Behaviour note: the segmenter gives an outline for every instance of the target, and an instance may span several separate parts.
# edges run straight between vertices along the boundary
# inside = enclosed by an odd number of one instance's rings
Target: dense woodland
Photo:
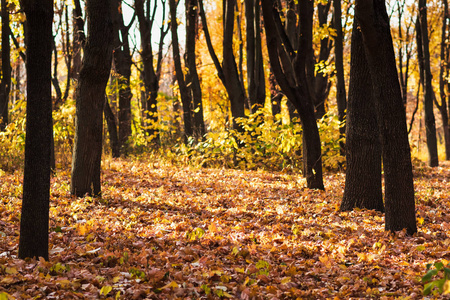
[[[450,205],[450,95],[450,12],[447,1],[290,0],[84,0],[63,1],[1,0],[0,164],[0,300],[32,297],[61,298],[140,298],[339,299],[355,298],[410,299],[450,293],[449,243]]]

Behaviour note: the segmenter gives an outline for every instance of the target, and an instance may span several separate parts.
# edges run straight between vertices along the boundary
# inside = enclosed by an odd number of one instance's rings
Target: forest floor
[[[298,175],[270,172],[180,167],[145,161],[120,159],[107,161],[103,166],[103,192],[101,198],[76,198],[69,195],[70,171],[60,171],[52,178],[50,218],[50,261],[17,259],[22,185],[22,173],[0,175],[0,299],[44,298],[49,299],[93,299],[97,298],[142,299],[197,299],[201,298],[272,299],[422,299],[423,285],[421,278],[427,272],[426,264],[441,261],[445,264],[450,260],[450,163],[434,169],[416,165],[414,169],[418,231],[413,237],[400,232],[394,234],[384,232],[384,214],[364,210],[338,212],[345,180],[343,173],[329,173],[324,176],[326,192],[305,189],[305,180]]]

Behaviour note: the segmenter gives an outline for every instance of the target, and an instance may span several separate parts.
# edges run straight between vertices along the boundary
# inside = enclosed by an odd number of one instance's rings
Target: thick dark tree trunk
[[[119,100],[118,121],[119,129],[118,136],[120,149],[123,154],[127,154],[127,144],[128,140],[131,135],[131,104],[132,94],[130,84],[132,60],[130,50],[128,38],[128,26],[125,26],[121,7],[122,3],[121,0],[114,0],[112,7],[113,28],[114,34],[114,63],[116,70],[119,75],[118,81],[119,91]]]
[[[116,158],[120,157],[120,145],[119,141],[116,121],[114,113],[112,110],[108,100],[105,96],[105,101],[104,114],[107,125],[110,141],[111,150],[112,154],[112,157]]]
[[[341,16],[341,0],[333,0],[334,8],[334,24],[336,32],[335,43],[335,48],[334,46],[335,54],[336,82],[336,101],[337,103],[339,120],[341,124],[339,131],[340,131],[340,138],[343,139],[345,132],[345,126],[342,126],[345,120],[347,104],[346,95],[345,85],[344,68],[343,45],[343,34]],[[341,155],[345,155],[345,144],[342,140],[340,143]]]
[[[353,26],[351,45],[351,58],[350,73],[349,94],[347,114],[346,141],[346,158],[347,162],[346,175],[344,194],[340,209],[344,211],[351,210],[356,207],[384,211],[384,207],[382,195],[381,164],[381,147],[372,89],[372,80],[367,65],[361,33],[359,27],[358,23],[355,19]]]
[[[427,0],[419,0],[419,16],[421,31],[421,36],[423,52],[424,72],[424,101],[425,123],[427,143],[429,158],[429,167],[435,167],[439,165],[437,146],[436,128],[434,112],[433,111],[433,99],[434,93],[432,85],[432,77],[430,63],[429,40],[428,33],[427,10]]]
[[[9,20],[9,11],[7,7],[7,0],[1,0],[1,12],[2,24],[1,37],[2,41],[1,56],[2,69],[0,87],[0,131],[4,130],[9,121],[9,112],[8,108],[9,100],[9,96],[11,85],[10,43],[9,42],[10,33]]]
[[[179,87],[180,95],[183,107],[183,111],[185,142],[188,138],[193,136],[192,111],[192,99],[190,94],[187,88],[182,68],[180,56],[178,37],[178,28],[176,12],[177,5],[175,0],[169,0],[171,20],[170,25],[171,25],[172,41],[173,56],[175,68],[175,73]]]
[[[97,195],[101,194],[100,173],[102,146],[102,135],[103,121],[102,117],[105,103],[105,90],[111,68],[113,44],[113,30],[111,14],[111,4],[109,0],[87,0],[86,4],[88,19],[88,31],[83,60],[76,93],[76,111],[75,140],[73,153],[72,170],[71,193],[76,196],[91,195]]]
[[[20,228],[19,251],[19,258],[36,257],[42,257],[47,260],[49,259],[48,244],[49,216],[51,138],[53,133],[52,128],[51,72],[52,40],[53,1],[47,0],[40,1],[22,0],[21,4],[27,19],[26,53],[27,57],[27,109],[26,126],[25,161],[23,187],[23,197]]]
[[[311,15],[307,14],[312,12],[310,8],[311,3],[306,3],[307,0],[302,1],[299,5],[303,8],[300,17],[299,48],[294,50],[287,34],[281,24],[280,16],[272,1],[268,0],[263,0],[262,3],[267,45],[271,67],[279,85],[283,92],[287,97],[295,106],[299,114],[303,129],[303,166],[308,188],[319,189],[324,189],[322,174],[321,143],[314,112],[314,104],[309,87],[306,64],[310,42],[312,38]]]
[[[194,136],[198,139],[203,137],[206,132],[203,114],[202,93],[199,79],[197,71],[196,56],[196,40],[198,25],[199,14],[198,13],[198,4],[197,0],[186,0],[186,55],[185,53],[187,70],[186,79],[189,91],[190,91],[193,102],[193,124]]]
[[[398,80],[395,57],[387,12],[384,0],[357,0],[355,7],[355,16],[360,26],[363,37],[365,51],[374,89],[374,97],[378,123],[381,139],[383,166],[385,178],[385,230],[390,231],[395,231],[406,229],[408,234],[412,234],[417,231],[415,215],[415,204],[411,157],[406,125],[406,117],[402,101],[400,86]]]

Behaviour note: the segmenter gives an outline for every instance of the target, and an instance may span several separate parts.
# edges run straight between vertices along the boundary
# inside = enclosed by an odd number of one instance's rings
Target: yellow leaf
[[[240,273],[245,273],[245,272],[244,268],[235,268],[235,272],[236,271]]]
[[[5,292],[1,292],[0,295],[0,300],[8,300],[9,298],[9,294]]]
[[[117,283],[121,278],[120,276],[117,276],[113,278],[113,283]]]
[[[5,272],[8,274],[13,275],[18,273],[17,269],[13,267],[13,268],[6,267]]]
[[[110,292],[112,291],[112,287],[108,285],[107,286],[103,286],[100,291],[100,295],[104,295],[105,296]]]
[[[174,281],[171,282],[160,289],[171,288],[176,288],[180,286]]]
[[[290,282],[291,282],[291,277],[285,277],[281,280],[281,284],[286,284]]]
[[[450,292],[450,280],[446,280],[443,287],[443,294],[449,294]]]
[[[423,225],[424,221],[424,218],[420,217],[417,219],[419,224],[422,225]]]

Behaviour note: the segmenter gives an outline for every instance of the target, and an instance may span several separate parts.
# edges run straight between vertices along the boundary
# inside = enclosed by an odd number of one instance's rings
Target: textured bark
[[[392,39],[390,32],[389,20],[386,10],[385,2],[381,0],[357,0],[355,7],[355,16],[360,26],[363,37],[365,51],[372,80],[377,118],[381,139],[383,166],[385,178],[385,230],[390,231],[406,230],[409,235],[417,231],[415,215],[415,206],[412,168],[409,143],[407,133],[405,112],[403,105],[397,71]]]
[[[8,116],[9,112],[8,107],[10,90],[11,86],[11,76],[10,53],[10,46],[9,39],[10,35],[9,18],[9,11],[7,7],[7,0],[1,0],[1,12],[2,24],[1,37],[2,41],[1,56],[2,69],[0,87],[0,131],[4,130],[9,121]]]
[[[193,109],[192,113],[193,119],[193,126],[194,136],[198,139],[203,137],[206,132],[203,114],[202,93],[199,79],[197,71],[196,58],[196,40],[198,25],[198,21],[199,17],[198,12],[198,5],[197,0],[186,0],[186,55],[185,53],[187,70],[186,79],[189,91],[193,101]]]
[[[119,147],[122,153],[126,155],[127,151],[127,144],[128,140],[131,135],[131,104],[132,94],[130,86],[131,71],[132,61],[129,44],[128,37],[129,26],[125,26],[121,6],[123,1],[113,0],[112,9],[113,28],[114,36],[114,63],[116,71],[119,76],[118,80],[119,96],[118,125],[118,135]]]
[[[226,0],[224,3],[224,16],[223,14],[224,22],[223,47],[223,61],[222,65],[225,82],[225,86],[230,100],[231,108],[231,112],[233,120],[233,129],[241,130],[240,126],[236,123],[236,119],[245,117],[244,102],[245,104],[245,93],[243,89],[243,86],[239,78],[239,75],[233,51],[234,14],[234,8],[236,4],[236,0]]]
[[[76,108],[75,139],[72,164],[72,170],[71,193],[76,196],[97,195],[101,194],[100,171],[102,148],[102,135],[103,121],[102,117],[105,103],[105,89],[109,76],[112,62],[113,30],[111,14],[111,2],[107,0],[87,0],[86,4],[88,19],[88,31],[83,60],[76,92]]]
[[[81,53],[86,41],[86,37],[84,31],[84,25],[85,23],[82,14],[82,10],[80,0],[74,0],[73,19],[73,36],[74,34],[73,41],[73,59],[72,78],[78,79],[80,70],[81,70],[82,53]]]
[[[27,19],[26,53],[27,57],[26,67],[27,71],[27,107],[25,153],[25,161],[23,187],[23,197],[20,228],[19,251],[19,258],[36,257],[42,257],[48,261],[49,202],[50,192],[50,169],[52,124],[51,74],[52,39],[53,1],[47,0],[40,1],[22,0],[21,5]]]
[[[421,31],[421,36],[423,53],[424,71],[424,105],[425,119],[426,137],[429,159],[429,167],[435,167],[439,165],[437,146],[436,129],[435,118],[433,110],[433,99],[434,93],[432,85],[432,77],[430,63],[429,41],[428,34],[427,9],[427,0],[419,0],[419,16]]]
[[[263,107],[265,103],[265,90],[264,69],[261,40],[260,9],[259,0],[247,0],[245,2],[246,30],[247,42],[246,46],[247,56],[247,78],[249,99],[252,113],[256,113],[257,109]]]
[[[105,96],[105,101],[104,114],[107,125],[109,135],[111,151],[112,153],[112,157],[116,158],[120,157],[120,145],[119,141],[116,121],[114,113],[112,110],[108,100]]]
[[[171,20],[170,25],[171,23],[172,44],[173,56],[175,68],[175,73],[179,87],[180,95],[183,107],[183,111],[185,142],[186,142],[188,138],[193,136],[193,132],[192,117],[191,113],[192,111],[192,99],[190,94],[187,88],[184,76],[182,69],[179,46],[178,37],[178,28],[176,12],[177,5],[174,0],[169,0]]]
[[[340,208],[343,211],[351,210],[356,207],[384,211],[384,206],[382,196],[381,163],[381,147],[372,88],[372,81],[367,65],[361,33],[358,27],[358,23],[355,19],[353,26],[351,45],[351,56],[350,73],[349,94],[347,114],[346,141],[346,158],[347,164],[345,186],[343,198]]]
[[[344,136],[346,128],[342,126],[346,116],[346,111],[347,105],[345,85],[344,68],[343,45],[343,33],[341,19],[341,0],[333,0],[334,8],[334,27],[336,31],[337,36],[335,38],[335,48],[334,46],[335,54],[336,82],[336,101],[337,103],[339,120],[341,124],[340,129],[340,138],[342,139]],[[340,142],[341,155],[345,155],[345,141]]]
[[[315,118],[313,99],[309,89],[308,78],[306,72],[306,61],[309,53],[308,51],[312,36],[312,30],[311,23],[312,15],[309,15],[305,12],[311,12],[310,7],[311,3],[304,3],[309,1],[305,0],[298,4],[306,11],[300,15],[299,49],[294,50],[285,30],[282,25],[278,11],[271,0],[263,0],[262,4],[267,45],[271,67],[280,87],[283,92],[296,108],[299,114],[303,129],[303,166],[308,188],[319,189],[324,189],[322,174],[321,146],[319,134]]]

